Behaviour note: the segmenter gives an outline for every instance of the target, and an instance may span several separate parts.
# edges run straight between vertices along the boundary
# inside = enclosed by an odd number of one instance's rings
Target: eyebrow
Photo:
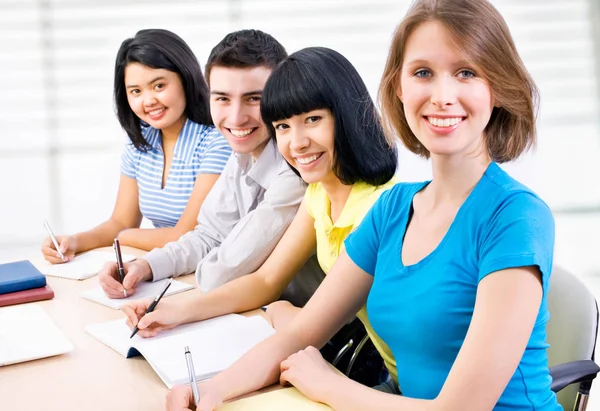
[[[410,66],[419,65],[429,65],[432,63],[430,60],[424,59],[416,59],[414,60],[408,61],[407,60],[406,65]],[[453,65],[458,67],[467,66],[473,66],[474,64],[465,60],[459,60],[451,63],[453,64]]]
[[[262,94],[262,90],[255,90],[253,91],[247,92],[242,94],[242,97],[254,96],[255,95],[260,95]],[[211,91],[210,94],[212,95],[227,96],[231,96],[231,94],[225,92],[219,91]]]
[[[150,84],[151,84],[155,82],[160,80],[164,80],[166,78],[162,76],[160,76],[155,78],[149,82],[147,83]],[[126,85],[126,89],[139,87],[138,85]]]

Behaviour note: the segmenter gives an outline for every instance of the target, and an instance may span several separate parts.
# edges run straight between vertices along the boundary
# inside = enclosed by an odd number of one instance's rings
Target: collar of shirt
[[[250,178],[266,190],[277,176],[281,167],[289,167],[279,152],[274,140],[270,139],[258,159],[255,162],[250,154],[245,154],[235,153],[236,158],[242,174]]]
[[[180,159],[187,165],[192,159],[197,144],[196,140],[203,126],[188,119],[187,118],[180,132],[174,148],[174,157]],[[142,135],[151,147],[161,153],[163,152],[162,145],[161,131],[148,125],[146,126],[142,126]]]
[[[330,228],[336,227],[340,228],[352,226],[357,223],[357,216],[364,210],[367,199],[377,190],[378,186],[373,186],[363,182],[356,182],[353,186],[342,211],[335,223],[332,223],[330,212],[330,201],[324,189],[322,199],[323,202],[322,211],[327,217],[325,220]]]

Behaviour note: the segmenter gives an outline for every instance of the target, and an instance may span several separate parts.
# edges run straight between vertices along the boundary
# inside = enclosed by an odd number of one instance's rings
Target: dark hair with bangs
[[[177,35],[167,30],[159,29],[147,29],[138,31],[134,37],[123,41],[118,51],[115,64],[114,85],[114,98],[117,117],[122,127],[126,132],[136,149],[144,151],[150,147],[141,132],[140,120],[131,109],[128,102],[124,79],[126,66],[131,63],[138,63],[156,69],[165,69],[178,74],[182,84],[186,99],[185,116],[193,122],[205,125],[213,125],[209,105],[209,91],[197,59],[188,45]]]
[[[271,137],[275,139],[275,130],[272,123],[297,115],[319,109],[330,109],[334,119],[334,148],[333,171],[343,184],[350,185],[360,181],[376,186],[388,182],[394,175],[397,165],[397,151],[387,140],[378,113],[365,85],[357,71],[347,59],[336,51],[322,47],[309,47],[293,53],[276,67],[264,87],[261,102],[261,115],[270,133]]]

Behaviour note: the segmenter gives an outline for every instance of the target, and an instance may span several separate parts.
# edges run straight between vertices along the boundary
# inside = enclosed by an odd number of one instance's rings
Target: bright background
[[[45,235],[41,219],[48,218],[57,234],[87,229],[106,219],[112,211],[117,189],[120,153],[126,138],[113,114],[112,89],[114,57],[121,42],[141,28],[165,28],[174,31],[189,43],[203,66],[212,47],[228,32],[243,28],[259,28],[275,36],[291,52],[307,46],[327,46],[338,50],[353,62],[375,97],[393,30],[408,8],[408,0],[169,0],[0,0],[0,73],[1,85],[0,178],[0,259],[17,258],[35,252]],[[557,224],[556,261],[577,273],[600,295],[600,3],[596,0],[492,0],[508,23],[523,59],[540,87],[542,98],[538,149],[504,168],[536,191],[553,209]],[[402,150],[399,175],[405,180],[422,180],[431,177],[428,163]]]

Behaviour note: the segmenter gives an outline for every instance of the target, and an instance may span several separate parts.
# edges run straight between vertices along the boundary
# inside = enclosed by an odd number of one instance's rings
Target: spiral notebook
[[[26,304],[0,308],[0,367],[7,365],[63,354],[73,350],[73,345],[64,334],[54,323],[52,319],[41,306],[34,304]]]
[[[189,379],[183,347],[189,346],[193,359],[194,367],[198,381],[208,379],[228,367],[258,343],[276,332],[262,316],[245,317],[234,313],[202,321],[183,325],[161,333],[157,337],[144,339],[139,334],[130,339],[131,331],[123,319],[89,325],[84,328],[87,332],[126,358],[142,355],[155,371],[169,389],[176,385],[188,383]]]
[[[40,258],[31,261],[36,267],[44,275],[77,280],[83,280],[95,276],[102,268],[107,261],[117,262],[114,252],[108,251],[90,251],[82,254],[76,255],[73,260],[62,264],[52,264],[47,261]],[[122,254],[123,262],[127,262],[135,259],[135,256],[128,254]]]

